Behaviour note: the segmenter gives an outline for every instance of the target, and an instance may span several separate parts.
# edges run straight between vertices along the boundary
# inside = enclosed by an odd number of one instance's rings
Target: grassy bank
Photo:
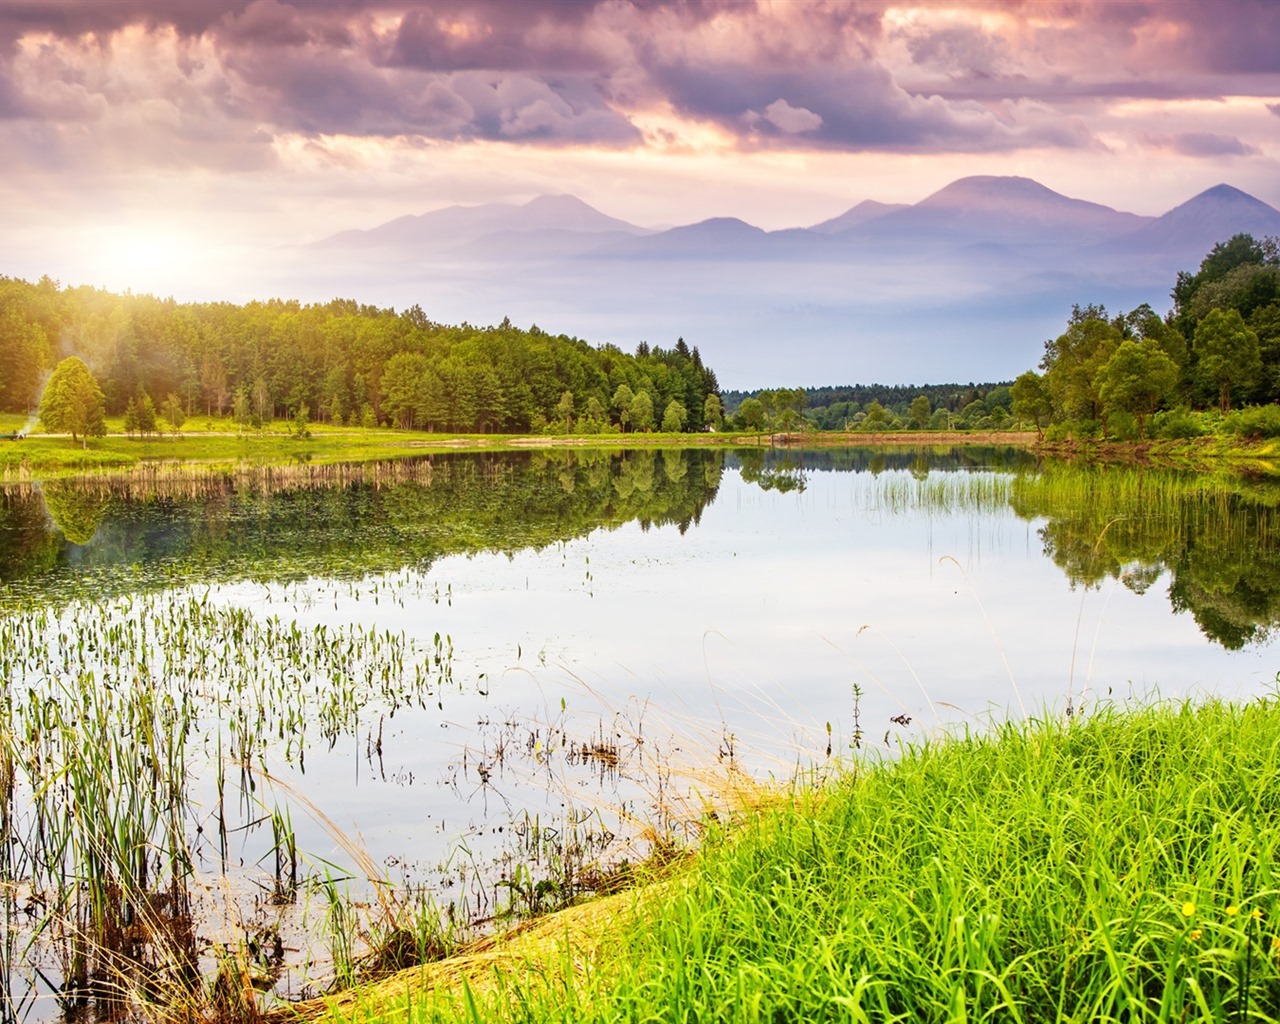
[[[264,429],[242,432],[229,419],[192,418],[180,433],[141,438],[124,435],[121,421],[108,419],[108,436],[89,440],[87,445],[74,444],[69,437],[45,435],[35,430],[21,441],[8,439],[27,425],[25,417],[0,414],[0,479],[38,478],[127,469],[149,462],[182,462],[216,467],[243,464],[282,464],[301,461],[316,463],[375,461],[453,449],[480,451],[558,447],[613,449],[652,446],[673,447],[801,445],[806,447],[956,445],[1029,445],[1035,437],[1030,433],[901,433],[855,434],[815,433],[776,435],[730,432],[686,434],[647,433],[567,435],[447,435],[385,428],[336,427],[310,423],[307,438],[293,436],[290,423],[276,423]]]
[[[73,445],[69,437],[33,432],[19,442],[9,438],[28,424],[24,417],[0,413],[0,479],[47,478],[91,472],[111,472],[159,462],[225,467],[248,464],[267,465],[379,461],[443,450],[463,449],[475,451],[566,447],[610,450],[643,447],[798,447],[813,448],[1024,447],[1044,455],[1093,461],[1111,461],[1202,469],[1234,461],[1268,462],[1280,459],[1280,442],[1251,440],[1237,436],[1216,436],[1156,442],[1080,441],[1038,442],[1033,431],[970,431],[798,432],[769,435],[737,432],[546,435],[452,435],[400,430],[385,427],[367,428],[309,424],[307,437],[294,437],[289,423],[275,423],[262,430],[239,431],[229,419],[192,418],[180,433],[142,438],[125,435],[120,421],[108,420],[108,436]]]
[[[324,1009],[334,1020],[489,1021],[1218,1021],[1275,1020],[1280,1014],[1280,878],[1280,702],[1273,698],[1241,706],[1168,704],[1130,711],[1101,710],[1077,721],[1044,719],[914,747],[892,764],[856,763],[832,781],[803,785],[775,804],[726,824],[711,822],[693,865],[671,880],[570,910],[507,940],[349,994]]]

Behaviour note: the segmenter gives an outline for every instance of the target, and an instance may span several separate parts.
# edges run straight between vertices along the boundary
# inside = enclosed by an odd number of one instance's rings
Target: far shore
[[[820,448],[899,448],[1012,447],[1055,458],[1132,462],[1207,468],[1224,460],[1280,460],[1280,442],[1217,437],[1145,442],[1091,441],[1044,442],[1034,431],[875,431],[758,433],[729,431],[688,434],[654,433],[541,435],[437,434],[387,428],[334,427],[312,423],[306,437],[294,437],[287,424],[278,423],[261,430],[242,432],[227,429],[226,421],[211,421],[204,430],[192,427],[181,432],[134,438],[116,430],[82,445],[68,436],[33,432],[17,440],[22,423],[19,417],[0,417],[0,480],[29,480],[80,474],[127,471],[149,463],[180,464],[211,469],[252,463],[269,464],[362,462],[411,457],[435,450],[497,451],[563,448],[613,450],[649,447]]]

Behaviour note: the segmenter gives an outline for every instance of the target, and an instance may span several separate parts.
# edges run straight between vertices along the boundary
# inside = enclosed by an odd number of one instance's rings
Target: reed
[[[142,1007],[190,1005],[205,976],[220,978],[203,997],[234,1005],[230,965],[253,959],[230,942],[213,964],[201,961],[196,920],[236,920],[235,886],[204,886],[196,866],[210,858],[231,873],[228,836],[261,831],[273,899],[289,901],[301,886],[299,851],[288,806],[264,806],[274,788],[264,760],[267,747],[287,761],[301,764],[308,744],[356,735],[364,708],[375,700],[384,710],[425,701],[453,685],[448,637],[424,647],[377,627],[315,628],[214,603],[207,593],[187,592],[26,611],[0,617],[0,667],[7,685],[0,693],[0,836],[4,859],[0,885],[5,921],[5,992],[14,1013],[30,1011],[38,992],[50,990],[69,1008],[92,1004],[100,1013],[141,1012]],[[378,884],[373,865],[363,865],[372,882]],[[212,774],[202,792],[192,787]],[[399,908],[384,905],[389,921]]]

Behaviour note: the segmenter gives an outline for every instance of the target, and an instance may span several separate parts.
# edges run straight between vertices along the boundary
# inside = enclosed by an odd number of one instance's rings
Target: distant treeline
[[[446,325],[432,321],[417,305],[401,312],[339,299],[318,305],[276,299],[245,304],[185,303],[143,295],[120,295],[89,287],[63,287],[47,278],[35,283],[0,276],[0,411],[25,412],[34,409],[49,371],[65,357],[77,356],[87,364],[103,391],[107,415],[119,415],[144,395],[160,406],[172,397],[191,415],[233,414],[238,421],[258,424],[280,418],[468,432],[699,430],[720,414],[716,375],[681,338],[669,350],[642,342],[633,353],[504,321],[498,326]]]
[[[796,389],[804,394],[804,420],[821,430],[843,430],[862,427],[870,413],[872,425],[882,429],[898,426],[911,426],[941,428],[987,426],[1001,426],[1002,422],[992,423],[992,416],[999,421],[1007,418],[1011,408],[1011,381],[1004,382],[903,385],[864,384]],[[726,416],[739,413],[744,400],[769,395],[768,391],[726,391],[722,393]]]

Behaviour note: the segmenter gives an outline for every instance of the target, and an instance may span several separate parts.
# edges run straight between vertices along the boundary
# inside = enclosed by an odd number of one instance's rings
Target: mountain
[[[718,257],[742,258],[752,254],[768,240],[769,232],[733,217],[716,217],[692,224],[676,227],[644,237],[630,239],[602,250],[600,254],[615,258],[623,257],[688,259],[695,257]]]
[[[1235,234],[1280,235],[1280,211],[1227,185],[1216,186],[1157,217],[1143,217],[1069,197],[1024,177],[991,176],[962,178],[907,208],[867,201],[813,227],[768,231],[727,216],[654,232],[606,215],[571,196],[544,196],[526,203],[447,208],[336,236],[296,251],[296,265],[279,260],[262,286],[319,300],[358,289],[367,300],[403,308],[416,303],[441,322],[539,323],[628,350],[642,339],[665,347],[681,335],[701,349],[727,387],[810,382],[833,380],[1009,379],[1039,362],[1044,339],[1058,335],[1074,303],[1102,303],[1115,312],[1147,303],[1163,313],[1178,270],[1195,270],[1211,247]]]
[[[1136,231],[1117,241],[1117,249],[1127,252],[1198,254],[1186,267],[1191,270],[1213,245],[1239,233],[1250,233],[1256,237],[1280,235],[1280,211],[1232,186],[1220,184],[1199,194]]]
[[[547,231],[570,232],[586,236],[616,234],[627,236],[647,234],[649,230],[602,213],[576,197],[569,195],[543,195],[522,205],[488,204],[477,206],[453,206],[415,216],[405,216],[368,230],[353,230],[336,233],[313,244],[318,248],[341,249],[382,247],[419,248],[452,247],[476,242],[490,235]]]
[[[1019,177],[975,176],[957,180],[913,206],[885,214],[851,229],[852,233],[914,241],[999,242],[1082,244],[1133,232],[1150,220],[1101,205],[1064,196],[1030,179]]]
[[[908,204],[888,204],[872,200],[864,200],[838,216],[811,226],[808,230],[822,234],[837,234],[861,224],[887,214],[908,208]]]

